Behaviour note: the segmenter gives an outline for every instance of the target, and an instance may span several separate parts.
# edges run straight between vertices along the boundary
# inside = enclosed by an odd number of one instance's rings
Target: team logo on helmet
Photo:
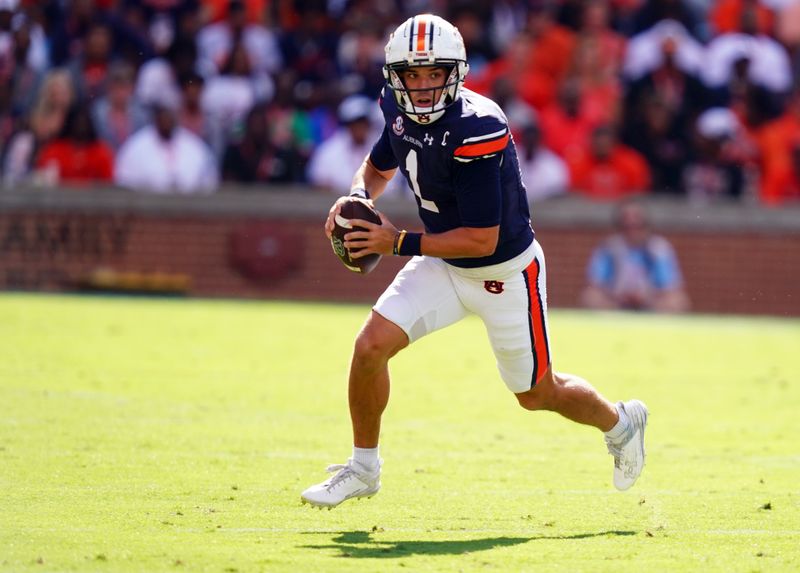
[[[392,130],[397,136],[401,136],[404,132],[403,118],[402,115],[398,115],[395,121],[392,126]]]

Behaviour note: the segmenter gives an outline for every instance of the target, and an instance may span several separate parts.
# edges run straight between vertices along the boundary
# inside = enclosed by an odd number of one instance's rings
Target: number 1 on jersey
[[[432,212],[439,213],[439,210],[434,201],[427,200],[422,197],[419,185],[417,180],[418,174],[418,160],[416,150],[411,149],[406,158],[406,167],[412,187],[413,191],[420,201],[421,207]]]

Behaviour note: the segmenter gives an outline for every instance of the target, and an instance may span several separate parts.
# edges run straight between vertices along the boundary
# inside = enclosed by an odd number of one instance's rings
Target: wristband
[[[398,245],[398,254],[402,256],[416,256],[421,255],[421,243],[422,233],[404,233]]]
[[[350,190],[349,196],[353,196],[362,198],[368,200],[370,199],[370,196],[366,189],[361,187],[357,187]]]

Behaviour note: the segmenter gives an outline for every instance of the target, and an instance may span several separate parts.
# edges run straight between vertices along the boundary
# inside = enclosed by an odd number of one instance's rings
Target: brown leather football
[[[351,231],[364,229],[361,227],[353,227],[349,221],[353,219],[360,219],[378,224],[382,224],[377,211],[364,201],[354,197],[343,203],[339,213],[335,218],[333,231],[331,237],[332,248],[334,252],[348,269],[354,272],[366,274],[372,271],[381,259],[381,254],[371,254],[361,258],[354,259],[350,257],[350,252],[344,246],[344,236]],[[358,248],[352,251],[357,252]]]

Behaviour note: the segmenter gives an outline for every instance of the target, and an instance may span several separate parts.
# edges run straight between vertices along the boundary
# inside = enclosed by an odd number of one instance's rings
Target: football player
[[[386,123],[381,136],[353,178],[352,194],[368,202],[377,199],[398,168],[414,191],[425,233],[400,231],[381,213],[381,225],[355,219],[351,224],[367,229],[346,235],[345,247],[362,249],[353,257],[374,253],[412,257],[375,304],[355,342],[349,375],[349,402],[354,442],[353,455],[345,464],[329,466],[330,478],[303,491],[300,499],[315,506],[332,508],[350,498],[373,496],[380,488],[381,461],[378,446],[381,418],[388,401],[390,380],[388,362],[394,355],[422,337],[474,313],[485,323],[500,375],[523,409],[554,411],[575,422],[591,425],[604,432],[609,452],[614,456],[613,482],[620,491],[629,488],[641,474],[645,459],[644,434],[648,410],[639,400],[611,403],[578,376],[553,372],[548,337],[545,258],[532,230],[525,188],[521,182],[516,151],[503,111],[492,101],[463,87],[468,68],[464,43],[457,29],[439,16],[424,14],[410,18],[393,32],[386,46],[385,85],[380,104]],[[324,228],[329,236],[344,197],[332,207]]]

